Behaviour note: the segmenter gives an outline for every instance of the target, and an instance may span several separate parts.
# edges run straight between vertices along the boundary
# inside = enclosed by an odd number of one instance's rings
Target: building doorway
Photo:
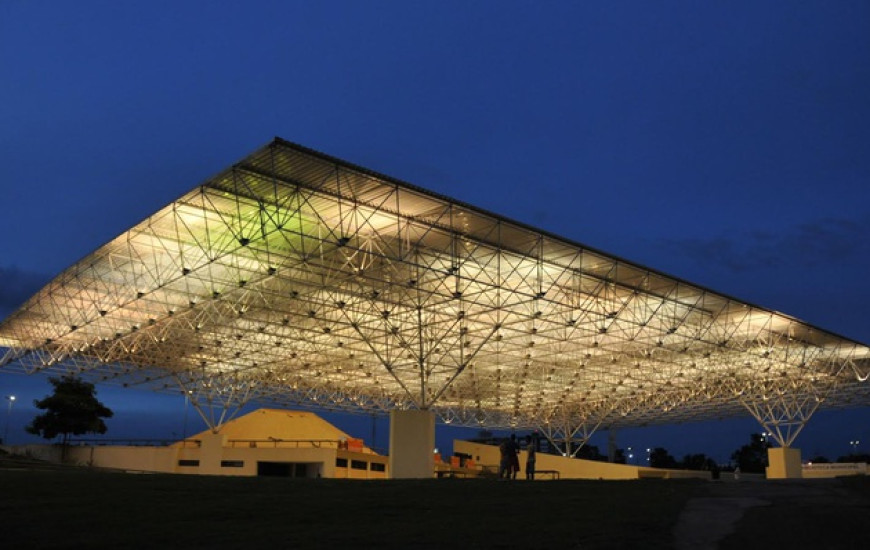
[[[320,463],[270,462],[257,461],[257,476],[264,476],[287,477],[298,478],[312,478],[319,477],[320,467]]]

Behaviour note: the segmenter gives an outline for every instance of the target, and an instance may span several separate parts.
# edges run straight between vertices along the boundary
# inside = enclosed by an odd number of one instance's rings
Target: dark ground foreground
[[[615,481],[502,482],[490,480],[355,481],[216,477],[109,473],[70,468],[50,468],[0,460],[0,545],[4,548],[337,548],[643,548],[864,548],[870,531],[870,478],[725,483],[669,480]]]

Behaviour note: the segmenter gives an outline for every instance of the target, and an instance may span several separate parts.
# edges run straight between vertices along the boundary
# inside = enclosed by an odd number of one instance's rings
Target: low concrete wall
[[[805,464],[802,468],[802,478],[817,479],[870,474],[870,470],[867,463],[822,463],[820,464]]]
[[[54,463],[61,463],[62,447],[58,445],[42,444],[31,444],[29,445],[21,445],[5,446],[5,450],[14,455],[23,456]]]
[[[644,467],[587,460],[537,453],[536,460],[536,470],[540,472],[549,470],[558,472],[560,479],[595,479],[622,480],[646,478],[692,478],[711,479],[711,473],[707,471],[675,470]],[[500,459],[500,452],[497,446],[458,440],[454,440],[454,452],[471,455],[474,461],[481,466],[497,469]],[[527,453],[522,451],[519,458],[521,466],[524,470]],[[542,473],[535,478],[546,479],[552,477]],[[525,477],[522,472],[517,477]]]
[[[658,478],[659,479],[712,479],[712,473],[708,471],[673,469],[646,467],[637,467],[638,477],[642,479]]]
[[[70,446],[67,453],[65,462],[78,465],[134,471],[155,472],[164,472],[169,473],[177,471],[178,448],[166,447],[131,446]]]

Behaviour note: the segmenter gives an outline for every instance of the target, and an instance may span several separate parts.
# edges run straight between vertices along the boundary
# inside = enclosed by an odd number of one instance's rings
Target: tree
[[[717,464],[713,459],[706,456],[706,455],[702,453],[698,454],[685,455],[679,467],[689,470],[708,470],[712,471],[718,468]]]
[[[86,433],[103,434],[108,430],[102,418],[112,418],[113,412],[96,399],[94,385],[80,380],[73,376],[65,376],[61,378],[48,378],[55,391],[41,400],[34,400],[34,406],[47,412],[35,417],[31,423],[25,428],[28,433],[39,435],[46,439],[55,439],[59,434],[63,436],[62,442],[65,447],[70,435],[80,435]]]
[[[657,468],[677,468],[677,463],[673,456],[671,456],[665,448],[657,447],[651,450],[649,454],[649,466]]]
[[[741,471],[748,473],[764,473],[767,463],[767,451],[772,445],[760,434],[755,433],[750,435],[750,444],[743,446],[732,454],[731,458],[736,462]]]
[[[607,461],[607,456],[601,454],[599,448],[594,445],[587,444],[580,449],[576,452],[575,457],[581,459],[597,461]]]
[[[620,448],[616,448],[614,454],[613,463],[618,464],[627,464],[627,457],[624,449]]]
[[[852,454],[841,456],[837,458],[836,462],[839,463],[870,463],[870,454],[862,453],[852,453]]]

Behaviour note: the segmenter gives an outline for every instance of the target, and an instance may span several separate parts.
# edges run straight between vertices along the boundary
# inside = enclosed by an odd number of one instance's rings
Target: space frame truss
[[[64,271],[0,325],[0,368],[82,374],[95,381],[145,385],[158,390],[188,392],[206,422],[215,429],[227,419],[227,410],[251,401],[366,412],[413,408],[433,410],[447,424],[543,429],[553,437],[585,440],[598,427],[612,428],[732,416],[749,411],[765,426],[782,427],[806,418],[817,407],[868,403],[869,348],[776,312],[754,306],[282,140],[277,140],[186,194]],[[779,434],[781,445],[794,441],[788,428]],[[779,408],[768,407],[774,394]]]

